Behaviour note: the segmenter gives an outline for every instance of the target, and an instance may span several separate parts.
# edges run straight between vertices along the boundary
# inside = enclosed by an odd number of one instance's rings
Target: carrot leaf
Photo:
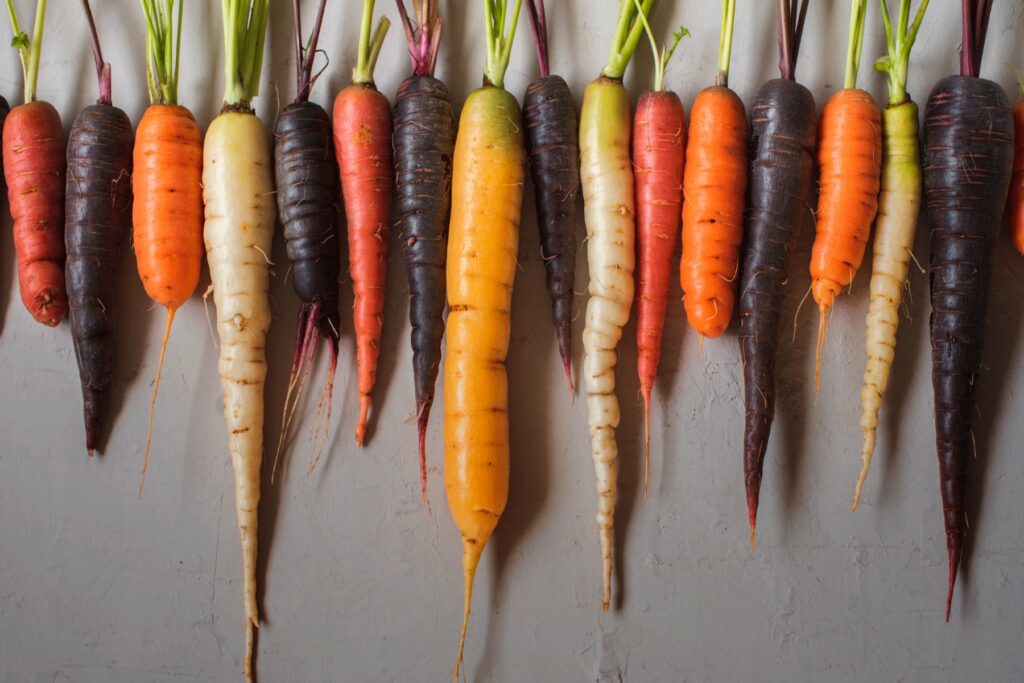
[[[522,2],[522,0],[514,0],[511,19],[506,28],[508,13],[508,0],[484,0],[487,55],[485,74],[485,83],[503,89],[504,78],[509,62]]]
[[[21,30],[12,0],[7,0],[7,6],[13,32],[12,46],[18,50],[23,69],[24,83],[24,99],[26,103],[35,101],[42,43],[42,39],[46,8],[46,0],[38,0],[32,37]]]
[[[894,107],[908,101],[907,82],[910,52],[914,44],[930,0],[921,0],[913,22],[910,21],[910,10],[911,0],[900,0],[899,14],[894,27],[887,1],[880,0],[887,45],[887,54],[874,62],[875,70],[888,75],[889,106]]]
[[[634,0],[621,0],[620,11],[618,23],[612,42],[607,63],[601,74],[606,77],[621,80],[635,51],[644,29],[642,21],[637,16],[638,12],[646,18],[650,13],[655,0],[644,0],[638,5],[634,4]]]
[[[371,32],[375,0],[364,0],[358,51],[357,64],[353,72],[353,83],[362,84],[373,84],[373,74],[378,57],[390,25],[389,20],[385,17],[381,17],[376,29]]]
[[[655,75],[653,88],[654,92],[661,92],[665,89],[664,78],[667,66],[682,39],[690,34],[688,29],[682,26],[673,33],[673,41],[671,46],[664,45],[659,52],[656,40],[647,17],[643,10],[640,0],[633,0],[638,12],[638,16],[650,42],[655,63]]]

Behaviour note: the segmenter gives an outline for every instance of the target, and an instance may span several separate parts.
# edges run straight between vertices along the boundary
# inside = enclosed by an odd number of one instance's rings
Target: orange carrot
[[[715,338],[721,335],[729,325],[734,308],[740,251],[743,235],[743,217],[748,169],[748,131],[745,108],[742,99],[727,87],[736,0],[723,0],[723,16],[716,84],[705,89],[697,96],[691,108],[689,133],[686,152],[682,222],[682,253],[680,265],[680,281],[684,295],[683,301],[689,324],[704,337]]]
[[[151,102],[139,122],[135,140],[132,184],[134,199],[132,216],[134,248],[139,275],[150,298],[167,309],[167,319],[158,361],[149,414],[144,460],[139,492],[141,496],[150,451],[154,411],[164,358],[175,313],[193,293],[198,283],[203,253],[203,226],[204,214],[201,191],[202,163],[202,137],[196,121],[189,110],[177,104],[177,69],[179,50],[174,31],[173,1],[169,8],[156,0],[145,0],[142,7],[147,19],[147,58],[151,77],[148,84]],[[184,7],[183,0],[178,6],[178,22]]]
[[[654,88],[640,97],[634,114],[632,151],[634,170],[638,272],[636,292],[637,318],[638,371],[644,406],[645,444],[644,493],[646,497],[649,478],[650,402],[660,357],[673,255],[678,238],[681,215],[686,127],[683,106],[678,96],[664,88],[664,75],[667,65],[680,41],[688,32],[684,27],[674,34],[674,43],[659,53],[653,34],[638,0],[634,0],[654,51],[656,64]]]
[[[354,328],[356,333],[360,404],[360,413],[356,431],[356,444],[363,444],[376,374],[382,328],[392,192],[392,120],[389,100],[373,85],[373,70],[390,23],[383,16],[371,39],[371,29],[374,0],[364,0],[364,10],[360,36],[358,62],[354,71],[352,84],[338,94],[333,108],[334,142],[338,161],[347,220],[351,276],[355,295],[354,312]]]
[[[1024,256],[1024,99],[1015,105],[1013,109],[1013,117],[1015,133],[1015,152],[1013,173],[1010,188],[1010,192],[1007,205],[1012,238],[1014,245],[1019,252]],[[1024,91],[1024,81],[1021,86]]]
[[[818,218],[810,265],[813,297],[819,308],[820,317],[815,366],[815,389],[819,387],[822,350],[826,335],[828,313],[842,289],[851,284],[863,258],[871,227],[877,212],[881,172],[882,150],[881,113],[870,94],[855,88],[867,0],[853,0],[845,87],[830,98],[821,113],[818,155],[821,190],[818,206]]]
[[[35,98],[46,2],[40,2],[37,9],[32,39],[20,29],[12,6],[10,14],[14,36],[13,45],[18,48],[25,73],[25,104],[14,107],[6,118],[3,131],[3,163],[11,215],[14,220],[13,231],[22,301],[35,320],[49,326],[57,326],[68,311],[64,265],[65,255],[64,232],[65,155],[63,128],[59,115],[52,105]]]

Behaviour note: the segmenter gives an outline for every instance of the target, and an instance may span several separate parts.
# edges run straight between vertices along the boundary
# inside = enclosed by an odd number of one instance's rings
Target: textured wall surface
[[[794,317],[809,283],[806,267],[813,231],[805,225],[786,290],[785,327],[778,366],[781,400],[765,470],[757,552],[750,553],[741,475],[742,386],[736,330],[700,349],[678,303],[671,305],[655,402],[652,489],[646,501],[640,492],[642,440],[633,325],[625,329],[617,391],[623,403],[616,609],[602,616],[594,486],[584,400],[566,397],[551,324],[530,192],[524,204],[510,356],[512,443],[512,498],[481,565],[466,657],[472,681],[884,681],[1023,680],[1024,476],[1022,307],[1024,263],[1002,236],[997,247],[985,364],[979,395],[978,457],[971,464],[969,557],[961,573],[950,624],[943,623],[946,565],[931,409],[927,278],[913,267],[894,376],[881,421],[878,451],[860,511],[849,513],[849,498],[860,463],[859,397],[870,259],[832,317],[820,397],[811,386],[816,317],[810,306]],[[240,553],[213,340],[199,293],[179,312],[165,368],[145,496],[136,499],[148,404],[164,317],[146,298],[127,253],[124,260],[115,425],[103,457],[85,457],[78,378],[67,323],[52,330],[33,323],[17,297],[9,220],[5,215],[0,256],[0,681],[107,683],[239,680],[243,647]],[[462,605],[461,547],[444,502],[440,408],[429,434],[431,517],[420,500],[404,271],[400,257],[391,259],[385,338],[369,447],[356,451],[352,437],[358,407],[351,328],[344,329],[330,457],[305,483],[307,419],[283,479],[265,484],[260,516],[262,625],[256,662],[263,681],[442,681],[450,678]],[[75,112],[96,98],[92,64],[77,2],[51,2],[39,95],[55,103],[69,127]],[[603,64],[615,20],[613,0],[549,0],[553,68],[565,75],[577,96]],[[205,128],[219,108],[221,88],[220,2],[188,2],[180,94]],[[709,0],[663,0],[655,16],[663,36],[682,21],[692,30],[667,77],[687,104],[713,78],[720,8]],[[142,16],[131,0],[93,0],[118,102],[137,121],[145,105]],[[813,1],[798,76],[822,103],[842,82],[849,3]],[[439,71],[459,103],[480,81],[484,55],[480,1],[448,0]],[[748,103],[758,84],[776,73],[773,2],[740,1],[731,84]],[[267,444],[275,444],[297,308],[280,239],[274,249]],[[959,2],[933,0],[912,61],[909,90],[923,104],[932,84],[957,66]],[[331,60],[313,98],[325,104],[350,78],[361,2],[331,0],[322,45]],[[275,1],[259,113],[267,123],[294,92],[290,2]],[[1022,3],[996,2],[983,74],[998,79],[1017,100],[1010,63],[1021,64]],[[409,67],[399,30],[392,30],[378,66],[378,84],[391,97]],[[520,96],[536,69],[524,15],[506,86]],[[872,1],[861,81],[882,99],[885,81],[868,67],[883,50],[880,16]],[[14,49],[0,52],[0,92],[20,102],[21,76]],[[636,96],[651,79],[650,51],[642,43],[626,84]],[[915,254],[927,262],[927,230],[921,226]],[[581,257],[576,290],[586,289],[586,259]],[[351,311],[351,287],[343,281],[343,313]],[[380,10],[396,20],[394,4],[382,0]]]

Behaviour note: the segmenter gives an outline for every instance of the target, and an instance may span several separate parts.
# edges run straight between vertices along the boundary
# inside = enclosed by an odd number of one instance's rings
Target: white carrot
[[[883,113],[883,165],[870,285],[870,301],[866,324],[866,343],[867,361],[861,395],[862,414],[860,423],[863,431],[862,467],[856,486],[851,508],[856,510],[875,448],[878,417],[894,358],[900,306],[913,246],[921,201],[922,183],[918,135],[918,110],[905,91],[909,55],[929,1],[922,0],[913,23],[909,24],[910,0],[901,0],[899,19],[895,27],[890,23],[887,9],[883,2],[883,15],[890,54],[878,62],[889,76],[889,102]]]
[[[241,537],[246,631],[245,676],[252,681],[253,629],[258,627],[259,618],[256,601],[257,511],[260,495],[260,473],[263,454],[264,386],[266,373],[265,340],[270,321],[269,298],[270,252],[275,221],[271,155],[266,130],[250,106],[258,89],[269,0],[225,0],[223,5],[226,43],[226,88],[224,110],[209,126],[204,145],[203,176],[205,212],[204,238],[213,288],[219,339],[219,370],[236,492],[236,509]]]
[[[635,230],[633,174],[630,157],[631,117],[629,96],[622,84],[622,78],[642,33],[642,24],[638,19],[638,11],[648,12],[654,0],[645,0],[639,11],[633,0],[622,0],[618,26],[607,64],[601,74],[585,91],[580,120],[581,177],[584,201],[591,297],[587,306],[583,339],[585,354],[584,370],[593,458],[597,480],[598,502],[597,522],[600,535],[603,577],[602,608],[607,612],[610,602],[613,559],[613,527],[617,487],[617,448],[615,432],[620,420],[619,404],[615,394],[616,350],[634,298],[634,234]]]

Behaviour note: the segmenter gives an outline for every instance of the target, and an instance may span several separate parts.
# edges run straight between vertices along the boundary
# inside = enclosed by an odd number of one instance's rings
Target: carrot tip
[[[644,411],[645,446],[644,451],[644,481],[643,494],[645,501],[648,496],[649,474],[650,436],[650,413],[651,389],[645,387],[643,391]]]
[[[816,402],[820,389],[820,380],[823,349],[827,334],[827,318],[829,309],[829,305],[822,303],[819,308],[819,324],[815,358],[814,385]]]
[[[417,417],[420,474],[421,482],[421,491],[423,500],[427,507],[428,512],[432,517],[432,513],[427,488],[426,447],[426,435],[431,404],[429,401],[423,401],[419,406]]]
[[[961,554],[959,549],[949,549],[949,574],[945,616],[945,622],[948,623],[950,619],[951,607]]]
[[[356,428],[355,438],[357,446],[363,446],[371,403],[371,397],[367,394],[360,394],[360,413],[358,422]]]
[[[91,448],[87,448],[87,454],[89,458],[93,458],[95,449]]]
[[[575,399],[575,395],[576,393],[572,375],[572,361],[570,355],[563,355],[562,357],[565,375],[567,381],[570,398]]]

